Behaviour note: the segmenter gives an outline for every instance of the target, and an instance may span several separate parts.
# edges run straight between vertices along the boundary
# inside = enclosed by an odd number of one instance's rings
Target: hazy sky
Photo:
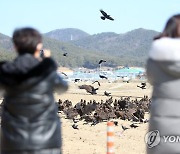
[[[42,33],[48,32],[52,30],[64,28],[78,28],[90,34],[105,32],[109,32],[124,33],[131,30],[138,28],[153,29],[151,30],[162,31],[167,20],[171,16],[175,14],[180,13],[180,0],[0,0],[0,33],[2,33],[11,36],[14,29],[19,27],[30,26],[38,29]],[[112,16],[116,21],[109,21],[111,20],[104,21],[99,18],[101,14],[98,10],[102,9]]]

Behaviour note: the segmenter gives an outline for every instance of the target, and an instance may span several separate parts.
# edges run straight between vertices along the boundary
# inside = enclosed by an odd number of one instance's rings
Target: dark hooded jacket
[[[64,81],[58,75],[56,72],[57,67],[54,61],[50,58],[46,58],[41,61],[39,61],[30,54],[19,55],[13,62],[0,62],[0,90],[4,92],[4,100],[1,121],[1,151],[28,150],[35,150],[57,148],[61,148],[61,140],[60,121],[57,115],[57,109],[55,103],[54,104],[53,90],[56,90],[61,93],[66,91],[68,87],[67,83]]]

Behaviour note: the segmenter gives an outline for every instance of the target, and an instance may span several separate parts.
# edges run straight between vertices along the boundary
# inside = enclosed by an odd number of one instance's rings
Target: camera
[[[43,58],[44,58],[44,50],[40,50],[40,57]]]

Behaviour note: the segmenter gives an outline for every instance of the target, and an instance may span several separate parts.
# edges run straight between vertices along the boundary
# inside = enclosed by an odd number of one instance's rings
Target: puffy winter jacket
[[[150,118],[149,131],[153,131],[151,133],[152,137],[149,141],[147,151],[148,154],[175,154],[180,153],[180,112],[180,38],[168,38],[164,37],[153,42],[152,47],[149,54],[149,58],[147,64],[147,72],[148,78],[150,82],[153,86],[152,100],[151,109],[151,114]]]
[[[13,62],[0,62],[0,89],[4,91],[4,103],[2,112],[1,129],[1,151],[26,150],[35,150],[44,149],[61,148],[61,140],[60,121],[57,115],[57,110],[56,106],[54,102],[53,91],[56,90],[61,93],[66,91],[68,87],[67,83],[63,81],[61,77],[57,75],[56,70],[57,68],[55,62],[50,58],[46,58],[40,61],[35,58],[30,54],[19,55]]]

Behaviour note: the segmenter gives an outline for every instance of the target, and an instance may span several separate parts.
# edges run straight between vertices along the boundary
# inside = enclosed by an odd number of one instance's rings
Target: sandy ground
[[[107,122],[100,123],[95,126],[91,126],[88,124],[84,125],[82,120],[78,124],[79,130],[73,129],[72,126],[73,123],[72,120],[65,119],[65,116],[62,114],[60,114],[62,125],[63,150],[63,154],[106,154],[106,138]],[[108,99],[108,97],[103,95],[105,90],[112,93],[113,99],[118,98],[122,96],[131,96],[132,99],[138,98],[139,99],[145,95],[151,96],[152,88],[148,83],[147,89],[143,90],[137,87],[137,85],[140,85],[140,81],[135,81],[128,83],[123,83],[122,81],[118,81],[114,83],[109,83],[104,81],[100,81],[101,85],[98,91],[97,90],[98,95],[93,95],[87,94],[85,90],[78,89],[78,85],[87,84],[91,85],[93,82],[77,83],[69,83],[70,87],[68,91],[64,94],[60,95],[55,92],[55,98],[56,102],[58,99],[67,100],[65,99],[71,100],[74,105],[81,100],[79,99],[84,99],[88,101],[93,99],[99,101]],[[114,127],[115,134],[114,138],[115,144],[115,154],[146,154],[146,149],[144,139],[146,133],[148,128],[148,123],[143,124],[139,124],[139,127],[135,129],[129,129],[126,131],[122,132],[121,124],[128,127],[133,122],[118,120],[119,126]],[[99,86],[96,83],[92,86],[97,87]],[[146,118],[150,117],[147,113]]]
[[[59,116],[61,116],[62,126],[63,150],[63,154],[106,154],[106,137],[107,123],[105,122],[95,125],[97,126],[83,125],[83,121],[78,122],[79,130],[74,129],[71,127],[73,123],[72,120],[65,119],[63,114]],[[121,81],[114,83],[110,83],[101,81],[101,85],[98,91],[97,90],[98,95],[93,95],[87,94],[85,90],[78,89],[78,85],[87,84],[91,84],[91,82],[81,83],[71,83],[69,89],[67,93],[61,95],[55,94],[55,98],[56,100],[60,99],[65,100],[67,99],[72,101],[73,105],[80,101],[81,98],[87,100],[94,100],[98,101],[105,100],[109,97],[104,96],[103,94],[105,90],[112,93],[113,98],[119,98],[122,96],[131,96],[132,99],[135,99],[135,97],[142,97],[145,95],[151,96],[152,88],[148,83],[147,89],[143,90],[137,87],[138,83],[140,86],[140,81],[135,81],[128,83],[124,83]],[[129,129],[126,131],[122,132],[121,124],[128,127],[133,122],[118,120],[119,126],[114,127],[115,133],[115,138],[114,136],[115,144],[115,154],[145,154],[146,152],[144,137],[147,131],[148,124],[139,124],[139,127],[135,129]],[[97,86],[97,84],[94,84],[95,88]],[[147,118],[150,116],[146,114]]]

